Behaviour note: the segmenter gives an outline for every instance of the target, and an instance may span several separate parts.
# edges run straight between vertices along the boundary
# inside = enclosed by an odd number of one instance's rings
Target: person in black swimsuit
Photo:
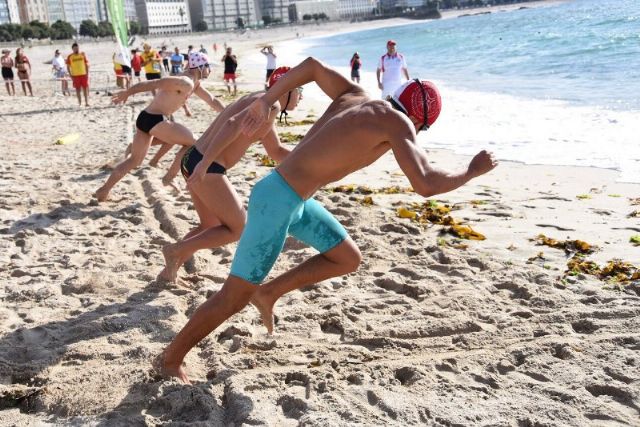
[[[155,143],[165,144],[161,147],[170,149],[172,145],[179,145],[183,146],[173,162],[163,180],[163,184],[168,185],[179,171],[181,158],[187,148],[195,144],[195,139],[191,131],[181,124],[165,119],[185,104],[188,97],[194,94],[204,100],[217,112],[221,112],[225,108],[214,96],[201,86],[201,79],[207,78],[210,72],[208,56],[193,51],[189,58],[189,68],[182,76],[175,76],[139,83],[124,91],[115,94],[111,100],[116,104],[125,103],[129,96],[140,92],[157,91],[151,103],[143,110],[139,114],[136,120],[136,131],[126,159],[115,168],[103,186],[96,191],[95,196],[100,202],[106,200],[111,190],[129,171],[140,166],[151,145]]]
[[[252,143],[260,141],[266,152],[273,160],[280,162],[289,154],[289,150],[281,145],[275,125],[276,119],[280,112],[286,110],[294,110],[301,98],[301,91],[296,89],[282,96],[257,131],[249,135],[239,133],[238,124],[242,116],[238,114],[265,92],[258,92],[244,96],[231,104],[216,118],[194,146],[190,147],[182,159],[181,170],[200,221],[199,225],[185,236],[182,241],[167,245],[162,249],[165,260],[165,267],[159,275],[159,279],[170,281],[176,280],[178,271],[184,262],[199,250],[218,247],[237,240],[243,228],[246,214],[241,200],[226,175],[226,170],[239,162]],[[282,67],[275,69],[268,84],[272,85],[288,71],[289,67]]]

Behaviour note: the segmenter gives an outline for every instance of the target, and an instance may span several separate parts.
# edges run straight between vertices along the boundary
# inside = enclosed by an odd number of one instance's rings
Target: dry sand
[[[139,94],[124,108],[112,107],[106,95],[93,96],[91,109],[76,108],[74,100],[48,94],[32,98],[0,96],[1,151],[0,174],[0,405],[0,425],[331,425],[481,425],[526,426],[542,425],[603,426],[640,425],[640,290],[638,282],[627,284],[606,282],[586,274],[565,277],[567,257],[561,250],[538,246],[530,240],[540,233],[553,237],[585,240],[600,247],[590,258],[600,263],[616,257],[639,262],[640,248],[629,243],[629,236],[640,233],[639,220],[626,215],[640,208],[630,200],[640,196],[640,185],[615,183],[615,171],[502,163],[494,172],[436,200],[455,208],[450,214],[488,237],[483,241],[458,241],[440,225],[425,226],[396,216],[397,207],[421,200],[414,194],[372,194],[374,205],[361,204],[366,195],[321,190],[317,197],[343,223],[363,252],[364,260],[358,271],[285,296],[276,307],[276,336],[267,336],[255,309],[248,307],[208,337],[187,356],[187,371],[197,382],[191,387],[154,377],[149,362],[172,339],[198,305],[223,285],[236,245],[200,252],[178,274],[185,287],[161,288],[153,280],[163,265],[161,248],[198,223],[181,178],[176,179],[181,193],[160,185],[168,157],[158,169],[145,166],[122,181],[113,192],[112,201],[97,206],[89,196],[109,175],[103,166],[117,161],[130,139],[135,115],[150,98]],[[375,165],[340,182],[378,188],[392,185],[409,186],[392,157],[387,155]],[[245,201],[253,184],[269,170],[254,157],[264,151],[256,146],[228,175]],[[270,276],[278,275],[314,253],[291,239]],[[192,101],[193,118],[176,115],[198,135],[214,117],[203,102]],[[444,151],[434,151],[429,158],[439,167],[457,167],[469,159]],[[306,99],[292,117],[299,120],[321,112],[327,101]],[[71,145],[54,145],[55,138],[78,131],[82,139]],[[96,45],[87,50],[99,68],[109,66],[96,59],[111,46]],[[307,127],[289,127],[280,130],[302,135]],[[46,51],[41,47],[30,54],[44,62]],[[246,74],[247,81],[258,81],[261,70]]]

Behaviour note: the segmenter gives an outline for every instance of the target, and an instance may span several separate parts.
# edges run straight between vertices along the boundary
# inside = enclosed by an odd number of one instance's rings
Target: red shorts
[[[224,77],[223,78],[225,81],[230,80],[235,80],[236,78],[236,74],[234,73],[224,73]]]
[[[88,75],[83,75],[81,76],[71,76],[72,82],[73,82],[73,86],[75,89],[84,88],[88,88],[89,78],[88,80]]]

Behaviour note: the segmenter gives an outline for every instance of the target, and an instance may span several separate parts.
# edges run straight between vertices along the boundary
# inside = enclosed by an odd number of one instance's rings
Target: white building
[[[70,23],[74,28],[79,29],[81,22],[85,20],[91,20],[97,23],[98,19],[95,1],[81,0],[62,0],[65,18],[64,20]]]
[[[110,21],[107,3],[108,0],[96,0],[96,6],[98,21]],[[137,16],[135,4],[134,0],[124,0],[124,6],[125,18],[127,22],[132,21],[137,21]]]
[[[237,0],[233,1],[225,0],[189,0],[192,29],[199,23],[203,21],[206,23],[209,30],[215,30],[234,29],[240,26],[238,19],[242,19],[242,25],[247,26],[255,26],[260,19],[258,13],[255,0]]]
[[[189,8],[186,0],[135,0],[136,10],[139,22],[143,29],[148,31],[149,34],[160,34],[190,32],[192,28]]]
[[[338,0],[338,14],[343,19],[348,19],[360,17],[373,15],[375,10],[378,8],[378,0]]]
[[[45,23],[49,23],[48,8],[48,4],[47,0],[18,0],[18,6],[20,22],[23,23],[28,23],[35,20]]]
[[[295,1],[290,4],[289,9],[289,18],[291,22],[304,22],[303,16],[307,15],[320,14],[324,13],[332,21],[339,19],[338,8],[339,0],[304,0],[302,1]]]
[[[18,0],[0,0],[0,24],[20,24],[20,18],[18,4]]]
[[[264,20],[264,16],[268,16],[272,22],[283,23],[289,23],[289,8],[290,0],[259,0],[259,7],[258,16],[260,20]]]

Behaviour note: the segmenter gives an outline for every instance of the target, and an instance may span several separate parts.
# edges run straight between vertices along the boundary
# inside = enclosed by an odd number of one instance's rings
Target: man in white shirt
[[[266,76],[265,83],[266,86],[273,71],[277,68],[276,61],[276,56],[273,51],[273,46],[267,46],[262,48],[260,52],[267,57]]]
[[[56,48],[52,62],[52,66],[54,74],[55,79],[61,82],[62,93],[64,96],[71,95],[68,87],[67,72],[66,64],[64,59],[61,55],[60,51]]]
[[[393,95],[396,89],[406,81],[410,79],[409,76],[406,62],[403,55],[396,51],[396,42],[390,39],[387,43],[387,54],[383,55],[380,59],[376,73],[378,83],[378,87],[382,90],[382,99]]]

